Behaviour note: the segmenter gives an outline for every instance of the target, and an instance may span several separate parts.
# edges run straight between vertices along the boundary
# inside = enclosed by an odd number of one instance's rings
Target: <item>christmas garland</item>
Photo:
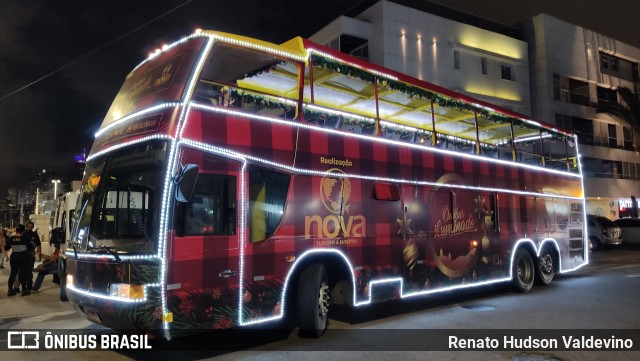
[[[431,91],[420,88],[398,81],[387,79],[383,79],[380,84],[388,87],[393,90],[407,94],[412,99],[418,98],[426,100],[433,100],[439,106],[447,108],[453,108],[461,111],[474,112],[483,117],[495,123],[511,124],[529,129],[539,129],[539,128],[520,119],[502,114],[493,112],[483,108],[479,108],[467,103],[453,98],[447,97]],[[341,63],[316,55],[312,55],[311,58],[314,66],[340,73],[350,77],[360,79],[368,82],[372,84],[375,82],[375,76],[367,71]],[[554,138],[565,140],[566,136],[560,133],[550,132]]]
[[[286,61],[278,61],[273,63],[244,74],[241,79],[251,78],[252,77],[263,73],[272,72],[276,69],[278,65],[281,65],[286,63]]]
[[[243,91],[240,91],[235,89],[231,89],[231,96],[236,104],[244,103],[249,104],[255,104],[262,108],[275,109],[281,109],[285,112],[291,111],[294,107],[283,102],[271,100],[264,96],[255,94],[248,94]]]

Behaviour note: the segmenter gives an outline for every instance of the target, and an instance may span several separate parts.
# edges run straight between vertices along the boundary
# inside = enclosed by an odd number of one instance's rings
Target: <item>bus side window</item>
[[[184,226],[181,233],[188,235],[234,235],[236,228],[235,224],[236,182],[236,177],[226,175],[200,174],[192,197],[189,203],[185,205],[184,214]]]
[[[259,242],[267,239],[273,235],[280,223],[284,213],[284,209],[286,202],[290,179],[289,175],[253,166],[249,166],[249,215],[248,219],[249,229],[249,238],[252,243]]]

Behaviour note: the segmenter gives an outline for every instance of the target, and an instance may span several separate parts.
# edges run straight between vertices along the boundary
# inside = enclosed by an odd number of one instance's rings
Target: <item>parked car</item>
[[[623,218],[613,221],[617,226],[621,228],[622,234],[621,233],[622,242],[626,244],[640,244],[640,218]]]
[[[622,242],[621,235],[621,228],[611,220],[603,216],[587,215],[587,228],[589,240],[589,248],[593,251],[600,249],[604,246],[617,245]]]

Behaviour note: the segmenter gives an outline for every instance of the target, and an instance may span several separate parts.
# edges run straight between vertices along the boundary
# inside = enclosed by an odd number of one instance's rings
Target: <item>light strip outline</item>
[[[174,170],[178,160],[178,142],[175,138],[170,144],[169,161],[166,170],[162,200],[160,218],[160,229],[158,241],[158,256],[161,261],[160,284],[166,285],[167,260],[166,258],[167,250],[168,227],[170,215],[169,207],[172,198]],[[190,99],[195,88],[195,84],[206,59],[210,52],[214,42],[213,38],[209,37],[204,44],[193,72],[190,76],[186,94],[184,95],[183,108],[178,119],[175,136],[179,137],[183,130],[191,107]],[[168,314],[166,287],[161,287],[161,298],[163,315]],[[171,338],[169,321],[163,316],[162,324],[165,338],[170,340]]]
[[[453,286],[434,290],[417,291],[404,294],[403,279],[399,277],[369,281],[369,299],[364,301],[357,301],[355,290],[355,279],[354,268],[346,255],[340,249],[326,248],[316,248],[305,251],[292,265],[285,279],[280,303],[282,308],[280,315],[254,320],[244,321],[242,314],[242,298],[244,274],[244,250],[246,246],[244,230],[246,196],[244,192],[245,182],[244,176],[247,158],[233,152],[217,147],[182,139],[179,144],[216,154],[229,157],[243,161],[241,177],[242,193],[241,229],[240,270],[240,277],[238,311],[238,321],[241,326],[249,325],[281,319],[285,313],[285,302],[288,283],[299,261],[309,254],[323,252],[336,253],[340,255],[348,266],[352,279],[352,286],[354,291],[353,300],[354,306],[360,306],[372,303],[372,296],[373,286],[377,284],[400,282],[401,298],[438,293],[458,289],[476,287],[501,282],[513,280],[513,258],[520,244],[529,243],[535,251],[538,259],[546,243],[551,243],[558,252],[558,265],[559,273],[565,273],[576,270],[587,264],[587,261],[574,268],[565,270],[562,269],[562,254],[556,240],[552,238],[544,238],[537,247],[531,238],[524,238],[517,241],[513,247],[513,251],[510,262],[509,277],[486,281]]]
[[[402,142],[390,139],[375,137],[327,128],[306,124],[300,122],[288,121],[277,118],[263,116],[206,105],[197,103],[193,103],[192,107],[212,112],[223,113],[236,116],[281,124],[291,127],[298,127],[318,131],[366,140],[407,147],[417,149],[426,150],[432,152],[462,157],[474,160],[482,160],[487,162],[494,163],[544,172],[561,175],[569,177],[580,178],[582,174],[576,174],[564,171],[538,167],[531,165],[512,162],[470,154],[454,152],[450,150],[442,149],[411,143]]]
[[[308,58],[314,53],[326,58],[339,62],[348,66],[363,70],[376,75],[392,80],[397,81],[398,79],[397,77],[386,73],[364,67],[360,65],[341,59],[327,53],[321,51],[314,48],[307,48]]]
[[[67,289],[79,294],[89,297],[98,298],[102,299],[116,302],[129,303],[142,303],[148,301],[147,292],[147,287],[160,287],[160,284],[157,283],[153,284],[147,284],[143,285],[143,292],[144,296],[143,298],[131,299],[117,296],[113,296],[105,294],[84,290],[77,288],[72,284],[66,284]]]
[[[368,300],[357,301],[356,288],[356,280],[353,266],[349,259],[341,250],[333,248],[316,248],[308,250],[298,257],[291,267],[285,279],[282,293],[280,301],[281,307],[280,315],[251,320],[240,324],[243,326],[257,324],[282,319],[286,313],[286,295],[291,277],[296,270],[297,265],[309,255],[318,254],[336,254],[344,260],[351,275],[351,281],[353,292],[352,304],[356,307],[372,304],[373,286],[382,284],[395,283],[399,283],[400,294],[401,298],[406,298],[418,296],[423,296],[455,290],[478,287],[492,284],[505,282],[513,280],[513,265],[514,257],[521,245],[526,244],[530,244],[536,252],[537,257],[539,257],[543,248],[547,242],[552,243],[558,251],[559,269],[559,273],[566,273],[578,269],[587,263],[582,264],[578,267],[567,270],[561,270],[561,261],[562,255],[559,251],[559,247],[556,240],[552,238],[546,238],[536,247],[535,243],[530,238],[523,238],[514,243],[510,257],[509,276],[487,281],[469,283],[436,289],[404,293],[404,279],[401,277],[395,277],[372,280],[368,282]]]
[[[112,122],[103,128],[97,131],[93,137],[97,139],[107,131],[112,128],[125,123],[130,120],[154,111],[166,108],[179,106],[182,103],[176,102],[165,102],[139,111],[128,115]]]
[[[436,187],[434,186],[456,189],[462,189],[489,192],[505,193],[509,194],[526,195],[538,197],[574,200],[582,200],[582,198],[533,192],[529,192],[507,189],[483,187],[463,185],[441,184],[436,182],[408,180],[391,178],[370,176],[355,174],[338,174],[330,173],[337,178],[352,178],[366,180],[388,182]],[[243,159],[251,160],[257,162],[280,168],[295,173],[322,176],[329,174],[327,171],[320,171],[304,169],[266,160],[261,158],[248,155],[227,149],[188,139],[183,139],[179,142],[194,148]]]
[[[117,144],[102,150],[91,155],[87,157],[87,162],[95,158],[124,147],[126,147],[138,143],[144,142],[150,140],[160,139],[171,140],[174,138],[169,135],[157,134],[155,135],[147,136],[137,139]]]

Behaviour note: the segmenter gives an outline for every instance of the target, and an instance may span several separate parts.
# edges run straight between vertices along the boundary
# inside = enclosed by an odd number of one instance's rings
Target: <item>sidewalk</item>
[[[53,284],[53,275],[47,275],[38,293],[33,291],[29,296],[21,296],[19,292],[16,296],[7,297],[8,285],[8,280],[10,273],[10,266],[5,261],[5,268],[0,270],[0,325],[6,322],[11,322],[8,319],[20,316],[20,318],[31,315],[40,315],[51,312],[70,311],[75,310],[70,303],[60,301],[59,296],[60,289],[58,284]],[[37,272],[33,272],[33,279],[34,283],[37,276]],[[36,262],[35,268],[41,262]]]

